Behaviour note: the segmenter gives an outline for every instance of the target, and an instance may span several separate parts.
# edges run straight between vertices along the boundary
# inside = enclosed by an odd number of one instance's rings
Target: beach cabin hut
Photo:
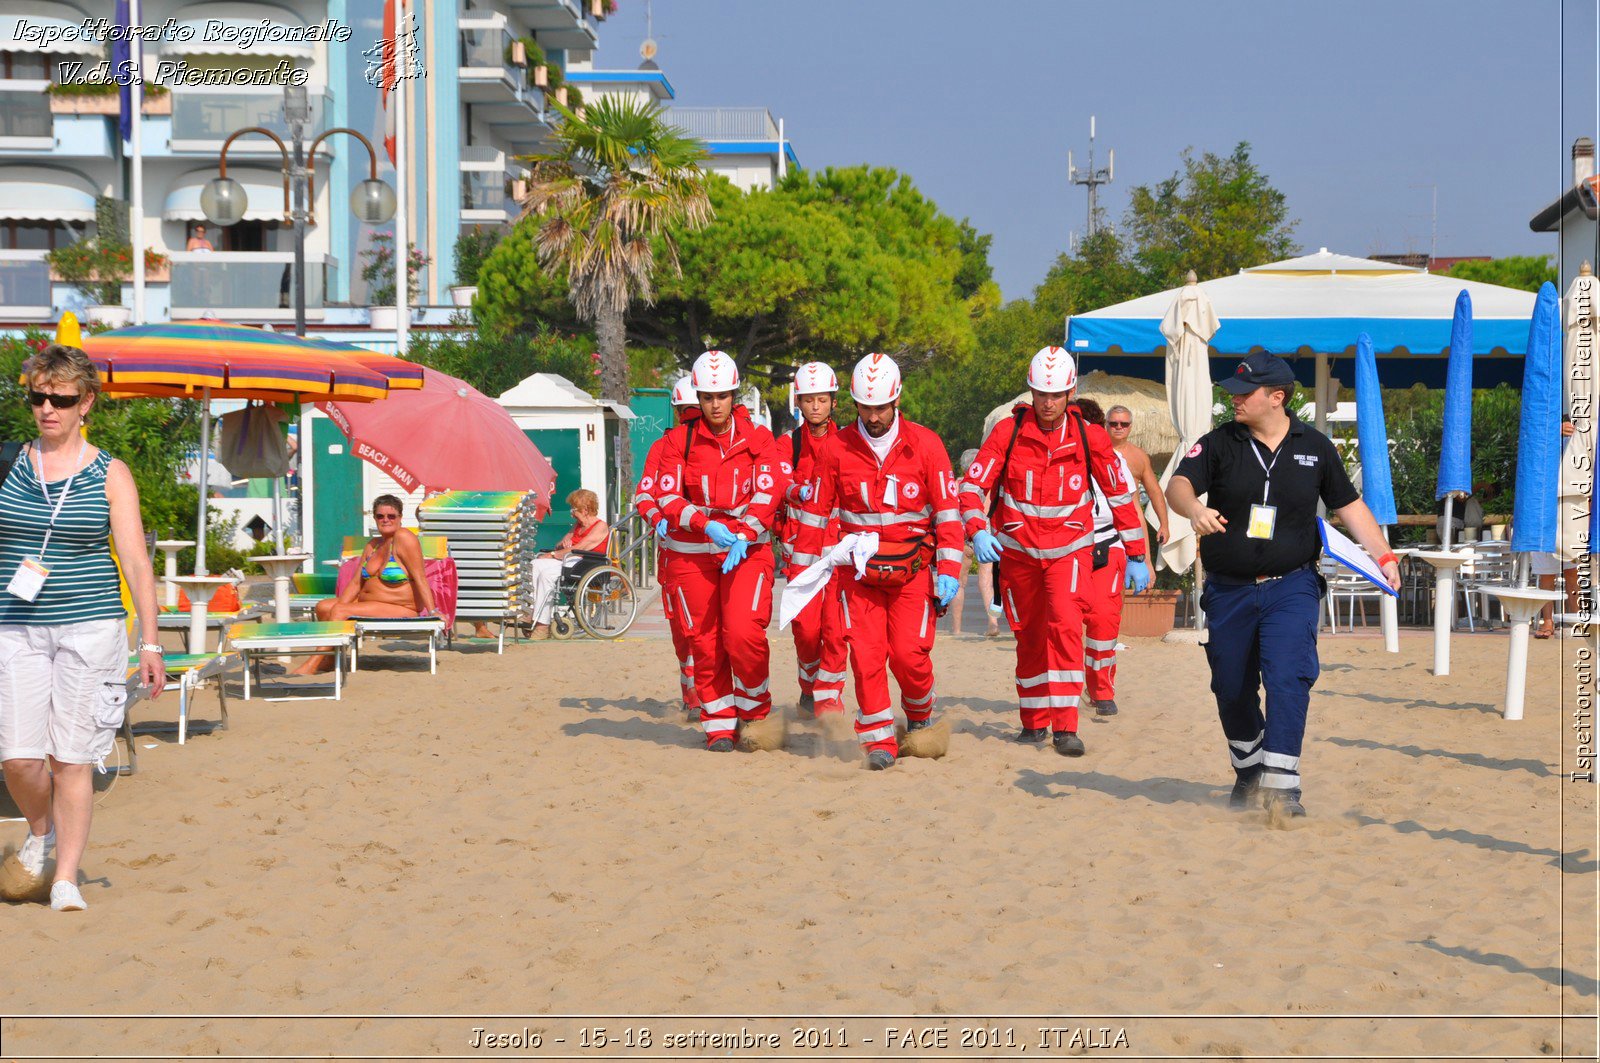
[[[582,487],[594,491],[605,505],[610,484],[611,454],[606,421],[613,417],[606,403],[588,394],[569,380],[554,374],[539,373],[528,376],[496,399],[553,466],[557,476],[551,516],[540,531],[539,548],[552,547],[569,528],[564,498],[571,491]]]

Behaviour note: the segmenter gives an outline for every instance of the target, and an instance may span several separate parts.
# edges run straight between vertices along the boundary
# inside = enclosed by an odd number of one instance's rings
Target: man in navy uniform
[[[1260,351],[1247,357],[1220,386],[1232,395],[1234,421],[1203,436],[1182,460],[1165,493],[1172,509],[1190,520],[1199,538],[1206,583],[1201,598],[1209,633],[1206,649],[1218,710],[1236,777],[1229,805],[1244,809],[1259,790],[1274,816],[1304,817],[1299,763],[1311,688],[1320,672],[1316,645],[1324,584],[1316,567],[1321,548],[1316,506],[1320,500],[1380,566],[1391,587],[1399,588],[1399,566],[1371,512],[1350,481],[1332,442],[1289,412],[1296,379],[1288,362]],[[1265,685],[1265,714],[1259,693]]]

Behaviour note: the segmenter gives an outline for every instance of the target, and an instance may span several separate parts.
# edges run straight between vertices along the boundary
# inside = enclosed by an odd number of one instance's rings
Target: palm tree
[[[565,120],[553,135],[552,150],[535,156],[522,218],[537,224],[534,244],[542,267],[549,273],[565,272],[571,300],[580,319],[594,323],[600,356],[602,395],[609,400],[626,404],[631,396],[623,319],[632,300],[653,301],[658,251],[673,271],[680,270],[674,231],[703,228],[714,216],[700,163],[706,156],[703,145],[663,119],[661,108],[649,102],[605,97],[588,106],[582,118],[562,107]],[[620,422],[619,474],[625,481],[632,464],[627,422]]]

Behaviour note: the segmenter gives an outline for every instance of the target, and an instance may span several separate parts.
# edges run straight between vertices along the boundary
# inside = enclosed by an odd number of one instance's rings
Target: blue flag
[[[120,118],[119,123],[121,139],[126,140],[131,139],[133,95],[131,82],[124,74],[131,59],[131,45],[128,38],[131,26],[128,0],[117,0],[115,22],[120,32],[112,42],[110,59],[113,77],[119,81]]]

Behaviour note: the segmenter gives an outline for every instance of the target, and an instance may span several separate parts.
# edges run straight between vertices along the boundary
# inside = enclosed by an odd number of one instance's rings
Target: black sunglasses
[[[373,517],[377,520],[397,520],[401,519],[399,513],[375,513]]]
[[[82,399],[82,394],[63,395],[48,393],[30,389],[28,394],[30,404],[34,407],[41,407],[48,403],[56,409],[67,409],[80,403]]]
[[[1119,421],[1108,421],[1107,423],[1108,427],[1131,427],[1131,421],[1123,420]]]

